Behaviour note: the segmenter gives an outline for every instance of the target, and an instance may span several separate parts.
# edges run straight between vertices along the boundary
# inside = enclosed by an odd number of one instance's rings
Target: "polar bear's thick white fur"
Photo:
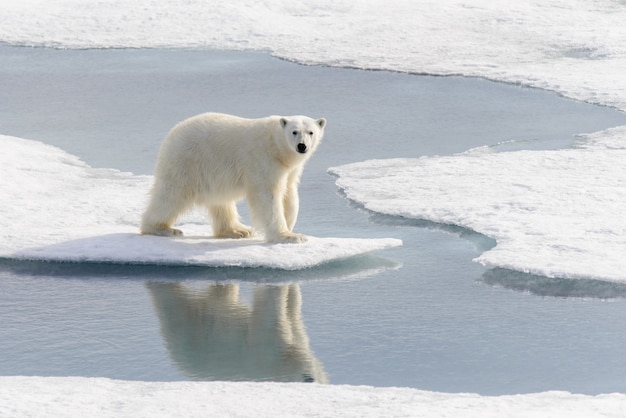
[[[211,218],[214,236],[222,238],[243,238],[253,235],[253,229],[242,224],[235,203],[242,198],[247,199],[254,225],[265,233],[265,241],[297,243],[306,241],[306,236],[293,232],[299,209],[298,185],[305,163],[316,150],[323,137],[326,120],[322,118],[315,120],[305,116],[293,116],[289,117],[273,116],[256,119],[247,119],[219,113],[207,113],[192,117],[176,125],[165,139],[160,149],[150,201],[142,219],[141,233],[166,236],[182,235],[182,231],[172,227],[179,215],[197,205],[207,207]]]

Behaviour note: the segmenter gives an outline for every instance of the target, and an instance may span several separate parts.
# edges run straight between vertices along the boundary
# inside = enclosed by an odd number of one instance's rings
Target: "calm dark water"
[[[175,123],[198,112],[219,111],[253,118],[275,114],[301,114],[329,119],[325,141],[307,167],[301,186],[301,208],[297,230],[316,236],[394,237],[404,240],[404,247],[300,272],[261,270],[28,263],[0,259],[0,375],[76,375],[148,380],[222,379],[234,380],[292,380],[411,387],[430,390],[503,394],[557,389],[588,393],[626,391],[626,366],[622,349],[626,342],[626,286],[592,281],[552,280],[498,269],[489,271],[471,260],[493,242],[466,230],[369,214],[349,203],[337,191],[327,167],[374,158],[411,157],[460,152],[475,146],[499,144],[497,150],[568,147],[576,135],[626,123],[626,114],[568,100],[551,93],[477,79],[429,77],[380,72],[300,66],[257,53],[157,50],[95,50],[75,51],[0,47],[0,132],[53,144],[79,156],[93,167],[110,167],[141,174],[151,174],[162,138]]]

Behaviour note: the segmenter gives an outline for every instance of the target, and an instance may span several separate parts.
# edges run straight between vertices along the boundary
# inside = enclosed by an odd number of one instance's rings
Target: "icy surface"
[[[496,239],[497,245],[476,259],[481,263],[550,277],[599,279],[626,282],[626,219],[622,216],[626,197],[626,171],[622,168],[626,157],[626,129],[620,127],[588,136],[579,148],[553,151],[525,151],[492,153],[488,147],[474,149],[460,155],[412,159],[373,160],[329,169],[339,177],[337,184],[349,198],[360,203],[369,210],[401,217],[425,219],[444,224],[460,225]]]
[[[531,0],[502,4],[488,0],[467,1],[459,0],[395,0],[391,2],[383,0],[298,1],[274,0],[261,2],[239,1],[235,2],[171,0],[166,2],[132,2],[113,0],[95,2],[75,0],[26,0],[0,3],[0,41],[8,44],[80,48],[125,47],[204,47],[220,49],[245,49],[268,50],[278,56],[306,63],[448,75],[459,74],[525,84],[557,91],[569,97],[626,109],[626,80],[623,76],[626,59],[626,9],[622,3],[614,1],[557,0],[550,2]]]
[[[385,248],[401,245],[398,239],[311,238],[303,245],[267,244],[259,238],[240,240],[222,240],[210,238],[210,227],[202,215],[191,216],[181,226],[186,236],[174,239],[138,235],[139,217],[143,210],[151,181],[151,176],[139,176],[108,169],[92,169],[77,158],[58,149],[38,142],[0,135],[3,151],[0,155],[0,193],[3,197],[0,206],[2,229],[0,233],[0,256],[7,258],[38,260],[218,266],[263,267],[293,270],[309,267]]]
[[[176,416],[299,417],[315,416],[368,417],[404,417],[411,416],[444,417],[457,416],[506,417],[544,417],[548,416],[587,417],[620,417],[626,407],[626,394],[613,394],[591,396],[571,394],[567,392],[548,392],[537,394],[486,397],[473,394],[451,394],[423,391],[406,388],[376,388],[365,386],[335,386],[312,384],[201,382],[141,382],[119,381],[101,378],[68,378],[0,377],[0,416],[23,417],[68,416],[115,417],[123,416],[144,417]]]

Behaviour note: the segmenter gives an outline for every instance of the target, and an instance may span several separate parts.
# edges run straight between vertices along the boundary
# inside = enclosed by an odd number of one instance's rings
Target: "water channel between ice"
[[[211,110],[255,118],[275,114],[302,114],[329,119],[325,140],[307,167],[301,183],[301,208],[297,230],[315,236],[394,237],[404,240],[404,247],[296,274],[264,270],[53,264],[0,261],[0,375],[78,375],[140,380],[233,379],[321,381],[495,394],[532,392],[556,389],[587,393],[626,391],[624,349],[626,338],[624,285],[582,281],[554,280],[501,270],[488,270],[471,260],[491,241],[465,230],[368,214],[343,199],[326,170],[330,166],[376,158],[413,157],[461,152],[476,146],[493,145],[496,151],[568,147],[576,135],[626,123],[626,115],[613,110],[571,101],[548,92],[476,79],[426,76],[296,65],[259,53],[165,50],[59,50],[0,47],[0,133],[50,143],[79,156],[91,166],[115,168],[140,174],[151,174],[161,140],[176,121]]]

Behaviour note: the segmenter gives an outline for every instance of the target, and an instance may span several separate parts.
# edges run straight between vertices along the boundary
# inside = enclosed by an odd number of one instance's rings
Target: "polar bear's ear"
[[[316,121],[316,122],[320,128],[324,128],[326,124],[326,120],[325,118],[321,118],[317,120]]]
[[[282,127],[284,128],[287,124],[288,122],[286,118],[282,117],[280,119],[281,128]]]

